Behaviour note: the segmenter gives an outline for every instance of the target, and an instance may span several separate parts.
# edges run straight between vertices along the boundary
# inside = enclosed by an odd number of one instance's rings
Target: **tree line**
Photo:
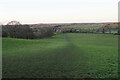
[[[53,29],[52,28],[43,26],[44,27],[39,26],[35,26],[23,25],[4,25],[6,26],[2,26],[2,37],[6,37],[17,38],[30,39],[43,38],[50,37],[54,35],[53,33]]]

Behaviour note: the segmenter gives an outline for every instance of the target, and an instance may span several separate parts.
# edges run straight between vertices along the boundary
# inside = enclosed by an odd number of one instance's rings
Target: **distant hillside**
[[[60,25],[63,26],[68,25],[66,26],[77,25],[97,25],[104,24],[102,25],[114,24],[118,24],[118,22],[108,22],[104,23],[60,23],[48,24],[29,24],[27,25],[36,26],[56,26]]]

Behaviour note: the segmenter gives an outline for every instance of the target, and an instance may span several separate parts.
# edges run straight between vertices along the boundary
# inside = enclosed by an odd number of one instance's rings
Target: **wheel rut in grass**
[[[87,70],[86,68],[86,64],[85,66],[86,61],[85,57],[82,52],[80,55],[80,52],[76,51],[78,50],[77,47],[71,39],[73,38],[68,35],[64,35],[66,43],[67,43],[67,46],[59,51],[57,53],[55,50],[55,54],[56,53],[52,59],[51,58],[49,63],[48,61],[48,72],[47,72],[50,77],[77,77],[84,76],[80,74],[85,74],[83,73]]]

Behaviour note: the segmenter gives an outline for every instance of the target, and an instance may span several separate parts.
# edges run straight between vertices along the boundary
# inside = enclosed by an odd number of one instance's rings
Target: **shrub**
[[[53,29],[49,27],[42,27],[38,26],[36,27],[32,27],[35,38],[41,38],[50,37],[54,35],[53,33]]]
[[[6,30],[4,29],[2,29],[2,37],[8,37],[8,34]]]

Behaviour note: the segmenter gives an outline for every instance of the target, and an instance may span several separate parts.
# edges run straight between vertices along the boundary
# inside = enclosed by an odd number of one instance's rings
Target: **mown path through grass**
[[[74,78],[104,78],[117,77],[117,51],[117,36],[104,34],[60,34],[48,39],[28,40],[23,39],[19,39],[3,38],[3,77],[6,78],[47,78]]]

